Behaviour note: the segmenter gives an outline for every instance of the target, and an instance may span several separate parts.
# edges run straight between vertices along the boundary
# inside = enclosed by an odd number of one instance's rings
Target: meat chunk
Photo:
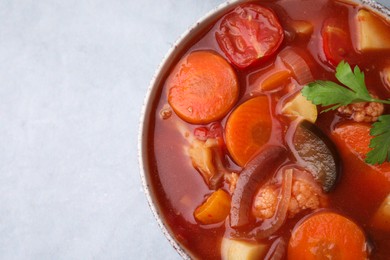
[[[383,114],[384,110],[384,105],[380,103],[374,102],[360,102],[358,103],[350,104],[346,106],[342,106],[338,108],[339,112],[344,115],[351,116],[352,119],[357,122],[373,122],[377,121],[379,116]]]
[[[313,179],[309,172],[300,172],[294,171],[290,200],[288,206],[287,217],[292,218],[297,214],[305,210],[314,210],[326,206],[327,202],[326,197],[321,188]],[[281,190],[280,185],[274,184],[265,184],[258,192],[254,200],[252,208],[252,212],[255,217],[263,220],[272,218],[277,210],[278,202],[283,199],[281,196]]]

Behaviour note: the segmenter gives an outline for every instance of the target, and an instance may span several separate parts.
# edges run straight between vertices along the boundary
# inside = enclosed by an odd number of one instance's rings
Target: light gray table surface
[[[224,0],[146,0],[142,1],[128,0],[65,0],[0,0],[0,222],[0,259],[179,259],[178,255],[172,248],[159,229],[147,204],[140,182],[137,154],[137,141],[140,113],[149,83],[162,58],[182,32],[208,11]]]

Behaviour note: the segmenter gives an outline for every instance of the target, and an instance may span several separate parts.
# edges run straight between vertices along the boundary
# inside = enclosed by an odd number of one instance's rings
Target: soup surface
[[[148,134],[148,159],[151,169],[150,176],[154,197],[165,222],[175,238],[194,258],[207,259],[301,259],[305,257],[309,259],[387,259],[390,255],[390,163],[386,161],[390,142],[389,110],[390,86],[390,24],[382,17],[364,7],[345,1],[321,0],[281,0],[238,3],[219,16],[199,35],[195,36],[171,69],[160,89],[159,98],[155,101]]]

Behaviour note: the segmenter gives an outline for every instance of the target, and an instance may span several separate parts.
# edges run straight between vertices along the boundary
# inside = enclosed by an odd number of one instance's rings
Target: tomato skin
[[[347,21],[341,21],[332,17],[327,19],[324,23],[321,33],[323,41],[323,50],[327,60],[330,64],[336,67],[342,60],[344,60],[350,63],[351,61],[350,56],[353,49],[351,39],[349,33]]]
[[[273,11],[267,8],[258,5],[250,4],[249,5],[239,6],[222,18],[219,28],[216,32],[216,38],[219,45],[222,50],[231,62],[241,69],[249,66],[258,61],[263,60],[272,55],[276,51],[283,41],[284,37],[284,31],[277,17]]]

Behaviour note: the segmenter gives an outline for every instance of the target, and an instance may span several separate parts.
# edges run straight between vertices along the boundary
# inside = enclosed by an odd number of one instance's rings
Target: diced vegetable
[[[219,173],[214,164],[214,157],[218,155],[218,151],[213,151],[217,149],[217,141],[214,139],[209,139],[205,142],[197,140],[193,141],[188,151],[193,165],[202,175],[205,181],[211,188],[215,188],[218,181],[223,176]]]
[[[287,156],[286,150],[284,148],[277,146],[271,146],[269,145],[262,148],[262,150],[250,161],[247,164],[240,174],[236,187],[232,197],[232,205],[230,213],[230,225],[234,228],[245,226],[250,223],[252,216],[251,212],[252,208],[252,201],[258,188],[263,183],[274,173]]]
[[[291,72],[299,84],[303,85],[308,83],[314,80],[309,66],[307,61],[303,58],[303,53],[297,48],[291,47],[287,47],[280,52],[279,55],[280,58],[285,65]]]
[[[272,126],[272,121],[269,106],[269,102],[267,96],[258,96],[245,102],[236,108],[229,117],[227,121],[225,131],[226,145],[230,154],[236,163],[241,166],[244,166],[269,139],[271,134]]]
[[[294,177],[292,191],[291,201],[289,206],[288,217],[291,218],[304,211],[308,212],[309,211],[316,210],[321,208],[325,208],[329,206],[329,198],[324,192],[321,186],[314,180],[313,176],[310,172],[305,169],[294,168]]]
[[[274,176],[264,184],[260,188],[257,192],[253,201],[252,213],[257,219],[264,222],[257,229],[261,232],[261,236],[265,235],[271,228],[278,229],[284,222],[286,218],[293,218],[302,211],[315,210],[328,205],[327,196],[323,193],[322,189],[318,183],[316,183],[311,173],[294,165],[288,165],[287,168],[283,168]],[[279,188],[279,179],[282,178],[282,183]]]
[[[357,30],[357,49],[361,51],[384,50],[390,50],[390,32],[389,25],[385,23],[382,19],[365,9],[360,9],[357,14],[356,18]]]
[[[306,120],[312,123],[315,123],[318,114],[316,105],[315,105],[304,97],[301,92],[298,92],[291,100],[284,105],[282,109],[282,113],[288,116],[295,118],[301,118]]]
[[[372,137],[369,134],[371,126],[365,123],[346,122],[337,126],[332,133],[332,138],[335,142],[343,158],[348,163],[344,169],[351,173],[348,177],[350,186],[357,190],[360,196],[356,196],[356,200],[363,203],[363,199],[367,203],[371,203],[373,202],[380,203],[390,190],[390,161],[379,165],[372,165],[365,163],[366,155],[370,149],[368,146]]]
[[[372,222],[373,227],[383,230],[388,231],[390,231],[390,193],[384,200],[374,215]]]
[[[247,4],[249,5],[238,6],[232,11],[224,16],[219,26],[219,29],[216,33],[216,38],[220,47],[232,63],[241,68],[247,67],[258,61],[260,61],[275,53],[282,42],[284,37],[284,32],[276,16],[272,10],[255,4]]]
[[[329,192],[334,187],[340,171],[339,158],[337,151],[333,143],[320,129],[310,122],[304,120],[300,122],[296,128],[293,138],[291,148],[299,163],[302,165],[312,173],[314,178],[322,187],[325,192]]]
[[[313,25],[311,22],[302,20],[292,20],[290,23],[290,25],[296,34],[301,37],[307,37],[311,35],[313,31]]]
[[[347,123],[340,125],[334,130],[332,134],[336,136],[350,152],[354,154],[363,161],[366,160],[367,154],[372,150],[369,146],[370,142],[373,137],[370,135],[371,127],[369,124],[363,123],[357,123],[353,122],[351,123]],[[373,168],[378,170],[381,172],[390,172],[390,162],[386,162],[379,165],[372,166]]]
[[[218,189],[225,174],[231,174],[231,172],[226,169],[225,164],[224,151],[223,130],[220,123],[213,123],[206,127],[196,127],[192,135],[189,129],[184,123],[183,121],[176,121],[175,125],[177,129],[188,142],[189,146],[185,145],[184,149],[191,160],[193,167],[199,172],[210,189]]]
[[[270,236],[280,229],[286,220],[287,214],[289,207],[291,197],[292,187],[293,169],[288,169],[283,171],[281,192],[278,205],[275,214],[272,219],[271,223],[266,223],[265,225],[261,225],[259,229],[256,230],[256,236],[259,240]]]
[[[371,128],[369,124],[361,123],[356,123],[352,122],[352,123],[343,124],[337,127],[332,133],[337,136],[342,140],[343,140],[346,145],[350,151],[356,155],[361,159],[364,160],[366,155],[370,151],[369,144],[371,138],[369,134]]]
[[[216,190],[218,191],[213,192],[209,198],[199,207],[194,211],[194,216],[196,220],[203,224],[214,224],[219,222],[224,221],[229,214],[230,210],[231,199],[229,194],[221,189]]]
[[[221,258],[224,260],[257,260],[263,258],[267,252],[269,246],[259,243],[252,243],[244,241],[237,240],[231,239],[224,237],[221,244]]]
[[[360,227],[347,218],[339,214],[331,212],[321,212],[311,216],[306,219],[292,231],[292,234],[289,242],[288,251],[288,259],[346,259],[367,259],[367,248],[365,236]]]
[[[235,72],[228,62],[216,53],[205,51],[197,51],[191,53],[180,60],[169,77],[166,84],[169,90],[168,97],[168,101],[177,115],[184,120],[190,123],[199,124],[206,124],[217,120],[226,115],[238,99],[239,89],[237,79]]]

